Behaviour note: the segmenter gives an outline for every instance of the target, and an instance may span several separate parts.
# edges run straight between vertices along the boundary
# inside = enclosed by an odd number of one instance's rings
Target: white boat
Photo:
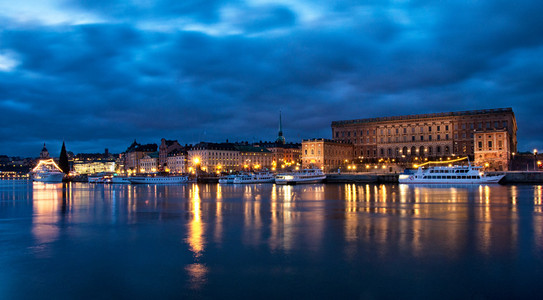
[[[129,177],[125,176],[121,176],[115,175],[111,177],[111,183],[114,184],[130,184]]]
[[[37,166],[32,170],[31,174],[34,181],[49,183],[61,183],[64,176],[64,174],[56,164],[53,159],[47,159],[45,160],[40,160]]]
[[[273,174],[268,172],[260,172],[258,173],[248,174],[244,174],[236,175],[233,181],[234,184],[238,184],[261,183],[272,183],[276,180]]]
[[[275,184],[289,184],[310,183],[318,183],[322,182],[326,179],[326,175],[322,171],[321,169],[305,169],[299,172],[282,174],[278,174],[275,178]]]
[[[469,165],[467,166],[438,166],[426,168],[419,167],[415,173],[411,174],[401,174],[399,177],[399,183],[404,184],[488,184],[497,183],[505,176],[504,174],[498,175],[486,175],[481,170],[482,167],[474,166]]]
[[[230,184],[234,183],[234,179],[236,178],[236,175],[226,175],[228,176],[224,176],[220,178],[219,179],[219,183],[222,184]]]
[[[133,184],[175,184],[184,183],[188,182],[188,177],[186,176],[167,176],[157,175],[155,176],[138,176],[128,177],[128,180]]]
[[[87,178],[89,183],[111,183],[113,175],[113,173],[107,172],[104,172],[93,175],[89,175]]]

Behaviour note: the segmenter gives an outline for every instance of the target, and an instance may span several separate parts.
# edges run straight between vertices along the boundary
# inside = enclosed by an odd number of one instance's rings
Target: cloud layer
[[[284,131],[288,141],[299,141],[303,138],[330,137],[330,121],[335,120],[406,114],[502,107],[513,107],[518,121],[520,151],[543,145],[543,125],[538,121],[543,105],[543,37],[542,4],[532,1],[362,1],[224,1],[132,1],[28,1],[0,6],[0,154],[37,156],[43,141],[49,144],[53,154],[65,139],[69,150],[76,152],[101,152],[106,147],[115,152],[123,151],[135,138],[142,142],[158,142],[160,138],[177,139],[183,144],[201,141],[272,140],[276,135],[279,109],[283,111]]]

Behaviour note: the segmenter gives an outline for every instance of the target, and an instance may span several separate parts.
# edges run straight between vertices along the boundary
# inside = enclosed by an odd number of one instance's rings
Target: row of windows
[[[480,179],[480,176],[476,175],[470,176],[450,175],[446,175],[448,176],[424,176],[423,179]]]
[[[500,125],[500,121],[494,121],[493,124],[492,124],[491,120],[486,122],[465,123],[461,123],[461,128],[464,130],[469,128],[470,130],[474,130],[475,128],[479,129],[483,129],[484,126],[487,129],[491,129],[493,125],[493,129],[507,128],[509,122],[505,121],[501,121]],[[458,124],[455,125],[455,130],[459,129],[458,128]]]
[[[507,128],[508,124],[508,121],[495,121],[493,122],[489,121],[487,122],[463,123],[462,122],[461,127],[464,130],[468,129],[473,130],[476,128],[480,130],[484,128],[489,129],[500,129]],[[366,135],[370,135],[370,129],[365,130],[341,131],[335,131],[335,138],[344,137],[356,137],[358,132],[360,136]],[[413,133],[417,132],[416,128],[419,128],[418,132],[423,133],[425,128],[427,128],[427,132],[432,132],[435,127],[435,131],[439,132],[443,129],[445,131],[449,131],[449,125],[445,125],[429,126],[421,126],[417,127],[414,125],[409,128],[411,128],[410,132]],[[383,129],[385,128],[379,130],[380,135],[390,134],[400,134],[400,132],[404,134],[408,133],[408,127],[401,127],[399,128],[391,128]],[[459,126],[458,124],[454,124],[455,130],[458,130]],[[371,130],[374,136],[376,134],[376,130]]]

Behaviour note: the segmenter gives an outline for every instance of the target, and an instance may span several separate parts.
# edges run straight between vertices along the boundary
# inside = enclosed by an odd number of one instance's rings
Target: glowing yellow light
[[[199,157],[195,157],[194,159],[193,157],[193,163],[196,164],[196,165],[200,163],[200,158]]]
[[[485,163],[484,165],[485,167],[489,167],[489,163]]]

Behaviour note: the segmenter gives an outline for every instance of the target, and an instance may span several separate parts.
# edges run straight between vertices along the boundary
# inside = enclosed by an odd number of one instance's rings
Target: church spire
[[[282,126],[282,121],[281,112],[280,110],[279,119],[279,130],[277,140],[276,138],[276,143],[281,144],[285,144],[285,138],[283,137]]]

